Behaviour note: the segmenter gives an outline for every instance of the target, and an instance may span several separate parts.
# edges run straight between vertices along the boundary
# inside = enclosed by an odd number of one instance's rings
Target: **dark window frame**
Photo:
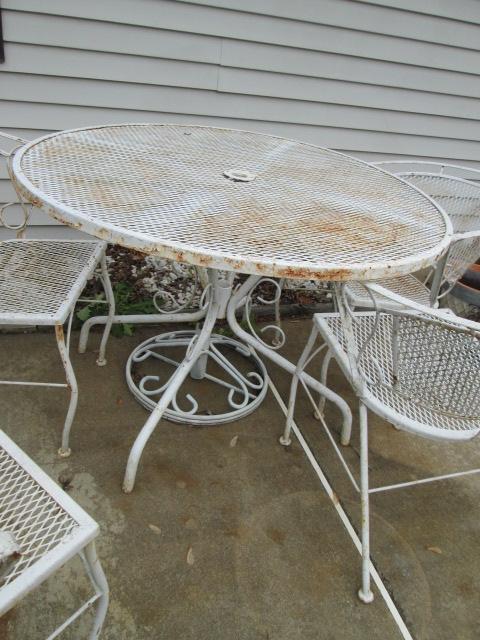
[[[1,63],[5,62],[4,45],[3,33],[2,24],[2,11],[0,6],[0,63]]]

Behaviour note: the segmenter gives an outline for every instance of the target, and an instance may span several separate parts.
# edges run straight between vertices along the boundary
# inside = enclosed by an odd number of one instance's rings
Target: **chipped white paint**
[[[39,138],[16,151],[12,163],[13,181],[22,197],[64,223],[105,240],[179,262],[230,271],[279,277],[343,281],[351,279],[365,280],[408,273],[431,264],[448,247],[452,225],[439,206],[413,186],[395,176],[346,155],[301,142],[251,132],[209,127],[147,124],[126,124],[71,130]],[[224,180],[224,167],[234,162],[248,165],[257,175],[250,183]]]

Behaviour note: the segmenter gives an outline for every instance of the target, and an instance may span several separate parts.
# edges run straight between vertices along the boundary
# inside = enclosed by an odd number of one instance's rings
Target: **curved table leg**
[[[297,365],[296,371],[292,378],[287,414],[287,418],[284,433],[279,439],[280,444],[288,447],[291,443],[291,439],[290,435],[292,428],[296,400],[299,375],[303,370],[310,355],[318,335],[318,330],[315,324],[314,324],[311,332]]]
[[[127,464],[123,485],[124,492],[129,493],[133,490],[138,466],[144,448],[148,440],[187,376],[195,365],[199,357],[203,352],[213,330],[220,308],[220,303],[214,297],[209,304],[207,314],[202,329],[191,342],[185,358],[180,364],[171,378],[168,386],[158,403],[153,410],[147,421],[138,435],[130,452]]]
[[[256,351],[267,357],[280,367],[289,373],[294,375],[296,371],[296,365],[244,330],[237,321],[235,313],[236,309],[243,303],[246,296],[251,292],[262,277],[258,276],[252,275],[238,288],[230,300],[227,309],[227,317],[228,323],[233,333],[245,343],[252,347]],[[340,396],[332,391],[322,383],[303,371],[297,375],[307,385],[332,402],[338,407],[342,414],[343,419],[342,432],[342,439],[348,440],[351,432],[352,416],[349,406]]]
[[[320,380],[322,384],[326,385],[327,378],[328,374],[328,369],[331,361],[334,356],[329,348],[324,357],[321,368]],[[322,394],[319,398],[316,413],[314,414],[316,418],[320,420],[324,413],[325,405],[325,398]]]

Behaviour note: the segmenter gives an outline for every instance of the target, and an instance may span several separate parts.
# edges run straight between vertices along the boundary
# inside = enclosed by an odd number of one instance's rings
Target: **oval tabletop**
[[[297,141],[257,133],[209,127],[147,124],[124,124],[72,130],[43,137],[18,149],[13,160],[13,177],[20,194],[57,219],[96,237],[148,253],[195,265],[270,276],[338,280],[365,280],[408,273],[432,263],[447,247],[451,233],[450,222],[439,206],[417,189],[394,176],[349,156]]]

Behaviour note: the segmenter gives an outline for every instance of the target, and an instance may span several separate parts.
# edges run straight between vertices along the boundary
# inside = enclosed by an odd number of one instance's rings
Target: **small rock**
[[[193,565],[195,560],[193,550],[190,546],[187,552],[186,561],[189,566]]]
[[[157,526],[153,524],[149,524],[148,526],[151,531],[158,535],[161,534],[161,529]]]
[[[443,554],[442,550],[439,547],[435,546],[429,546],[428,545],[427,550],[431,552],[439,555]]]
[[[73,475],[71,473],[67,472],[62,472],[58,477],[58,481],[60,485],[61,485],[63,490],[68,491],[72,486]]]
[[[229,445],[231,448],[235,447],[238,441],[239,436],[237,435],[233,437],[230,442]]]

